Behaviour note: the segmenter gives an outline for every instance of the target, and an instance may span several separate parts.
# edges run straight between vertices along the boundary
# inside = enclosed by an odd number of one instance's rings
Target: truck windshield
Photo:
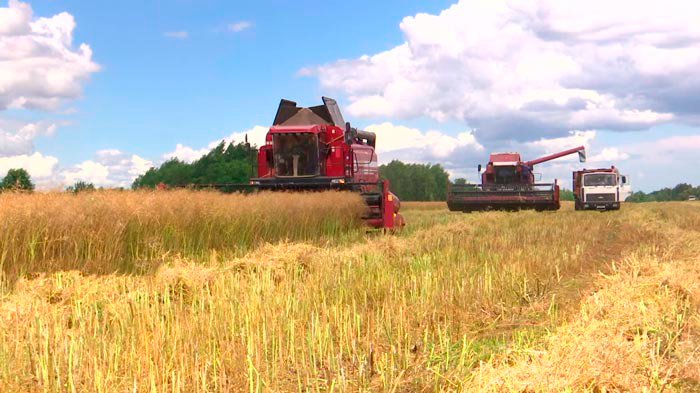
[[[612,174],[586,174],[584,177],[584,186],[613,186],[617,185],[616,175]]]
[[[312,133],[281,133],[273,135],[273,143],[274,163],[277,176],[314,176],[319,174],[319,151],[317,135]]]

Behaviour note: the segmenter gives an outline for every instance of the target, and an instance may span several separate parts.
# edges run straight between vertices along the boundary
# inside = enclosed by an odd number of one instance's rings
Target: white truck
[[[631,195],[632,191],[629,176],[619,174],[618,169],[613,166],[611,168],[591,169],[587,169],[573,172],[573,190],[575,202],[575,210],[618,210],[627,197]]]

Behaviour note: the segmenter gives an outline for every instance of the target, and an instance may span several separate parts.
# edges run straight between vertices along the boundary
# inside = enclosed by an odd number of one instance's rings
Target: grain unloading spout
[[[549,155],[532,160],[525,162],[524,164],[531,167],[537,164],[545,162],[565,156],[576,153],[578,153],[580,162],[586,162],[586,154],[584,146],[580,146],[575,148],[567,150],[557,153]]]

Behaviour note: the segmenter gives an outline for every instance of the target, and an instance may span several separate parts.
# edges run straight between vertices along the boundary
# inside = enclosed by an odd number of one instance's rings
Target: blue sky
[[[306,105],[317,105],[322,94],[338,98],[346,118],[379,134],[380,159],[441,163],[454,175],[476,179],[474,167],[486,161],[489,151],[518,150],[527,158],[584,143],[589,150],[590,166],[616,165],[632,176],[635,188],[647,191],[681,182],[699,183],[700,109],[694,106],[700,95],[700,78],[694,70],[700,65],[700,32],[691,19],[700,9],[688,2],[682,12],[651,6],[624,8],[625,0],[613,8],[596,0],[583,9],[563,8],[557,1],[461,1],[247,2],[193,1],[113,2],[0,0],[0,56],[11,60],[0,67],[0,147],[0,171],[24,165],[42,187],[53,188],[84,180],[107,186],[128,185],[136,175],[170,157],[193,160],[219,139],[237,140],[246,132],[258,140],[271,121],[280,98],[292,99]],[[571,170],[580,166],[571,158],[539,167],[545,179],[558,178],[568,182]],[[660,12],[670,25],[657,21]]]
[[[57,156],[66,165],[73,165],[90,156],[92,150],[118,149],[145,156],[157,156],[178,143],[198,146],[236,130],[245,130],[256,124],[267,125],[271,120],[280,97],[288,97],[313,103],[319,100],[320,91],[315,80],[295,76],[300,68],[328,62],[344,57],[354,57],[395,45],[401,41],[401,34],[395,27],[406,14],[440,9],[440,2],[397,1],[393,2],[365,1],[330,5],[319,1],[285,2],[274,1],[246,2],[191,1],[117,2],[109,5],[80,1],[53,1],[31,3],[37,15],[52,15],[66,10],[76,18],[74,43],[87,42],[94,51],[93,59],[102,67],[85,85],[83,96],[70,105],[78,110],[77,114],[64,117],[74,123],[53,137],[36,141],[37,149]],[[228,30],[228,25],[248,21],[252,26],[238,33]],[[189,35],[185,40],[165,37],[164,32],[184,32]]]

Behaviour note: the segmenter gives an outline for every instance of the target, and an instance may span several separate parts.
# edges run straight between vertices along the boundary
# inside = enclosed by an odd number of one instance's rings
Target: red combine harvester
[[[519,153],[495,153],[490,155],[489,163],[483,172],[480,164],[478,170],[481,175],[482,185],[465,184],[461,185],[448,184],[448,191],[447,202],[449,210],[467,212],[489,210],[509,210],[534,209],[538,211],[551,210],[556,210],[560,209],[559,188],[557,182],[550,184],[536,184],[533,169],[534,165],[572,154],[578,153],[581,162],[585,162],[585,148],[581,146],[576,148],[528,161],[522,162]]]
[[[399,229],[404,226],[403,218],[399,213],[400,201],[389,189],[388,181],[380,179],[375,149],[376,135],[370,132],[355,129],[345,122],[336,101],[323,96],[323,105],[308,108],[298,107],[295,102],[282,99],[280,103],[272,126],[267,133],[264,145],[257,150],[257,177],[252,178],[247,187],[258,190],[302,191],[343,190],[360,193],[369,208],[363,218],[370,227],[380,229]],[[225,191],[238,191],[241,185],[217,184],[212,186]]]

